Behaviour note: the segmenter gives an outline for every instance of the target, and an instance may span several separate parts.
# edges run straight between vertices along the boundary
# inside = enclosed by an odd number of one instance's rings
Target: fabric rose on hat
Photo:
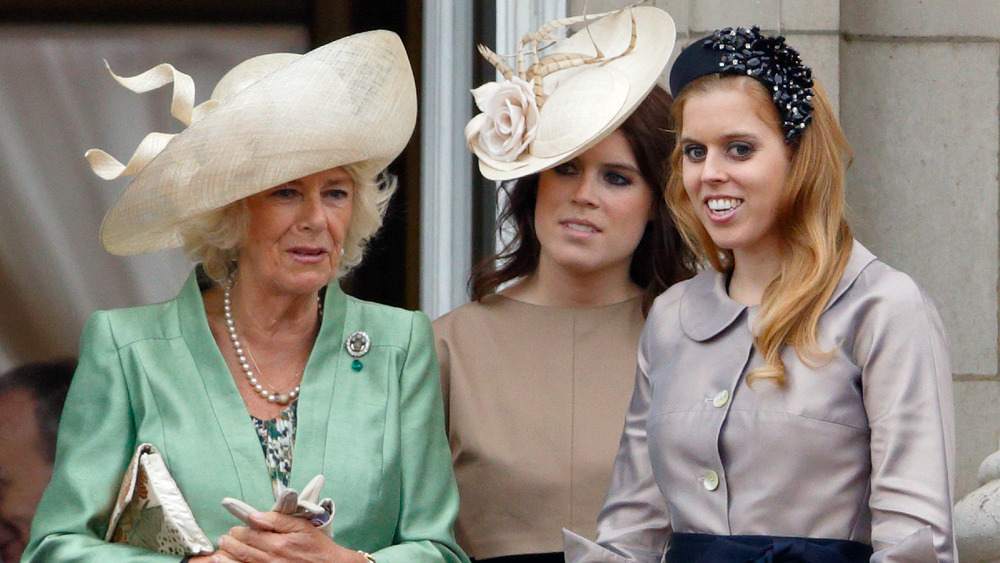
[[[513,75],[509,80],[501,82],[490,82],[472,90],[476,104],[483,114],[479,129],[479,146],[482,151],[494,159],[504,162],[513,162],[525,151],[535,137],[538,124],[539,110],[531,84]]]

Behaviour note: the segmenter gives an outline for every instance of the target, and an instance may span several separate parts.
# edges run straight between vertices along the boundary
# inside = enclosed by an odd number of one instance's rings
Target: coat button
[[[718,475],[715,471],[711,470],[706,470],[702,475],[701,479],[702,483],[706,490],[713,491],[717,489],[719,484],[719,479]]]
[[[728,403],[729,397],[729,390],[722,390],[716,394],[712,400],[712,404],[717,408],[724,407]]]

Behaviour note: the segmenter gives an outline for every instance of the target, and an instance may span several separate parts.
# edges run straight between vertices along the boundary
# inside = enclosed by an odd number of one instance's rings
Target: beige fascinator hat
[[[480,112],[465,127],[465,136],[470,148],[478,156],[481,174],[492,180],[506,180],[526,176],[552,167],[573,158],[598,143],[620,126],[651,91],[669,61],[676,38],[674,22],[667,12],[653,7],[632,7],[617,11],[553,21],[521,39],[516,70],[501,57],[480,44],[480,51],[504,76],[503,80],[487,83],[472,91]],[[578,23],[584,26],[566,39],[550,35],[554,30]],[[547,54],[542,49],[554,41],[556,47]]]
[[[179,226],[189,219],[292,180],[338,166],[355,164],[367,180],[375,177],[400,154],[414,131],[417,105],[414,77],[400,38],[392,32],[381,30],[351,35],[301,55],[285,53],[257,56],[237,65],[220,80],[209,100],[195,107],[193,79],[165,63],[130,79],[111,75],[126,88],[143,93],[173,82],[171,114],[188,126],[180,134],[149,133],[125,166],[101,150],[93,149],[85,154],[95,173],[105,179],[136,175],[105,217],[101,229],[101,243],[112,254],[128,255],[180,246]]]

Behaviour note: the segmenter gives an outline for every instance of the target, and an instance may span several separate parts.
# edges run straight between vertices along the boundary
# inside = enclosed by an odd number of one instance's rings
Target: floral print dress
[[[271,479],[272,489],[276,498],[280,490],[288,486],[291,470],[293,449],[295,437],[297,403],[296,399],[275,418],[268,420],[262,420],[251,416],[260,441]]]

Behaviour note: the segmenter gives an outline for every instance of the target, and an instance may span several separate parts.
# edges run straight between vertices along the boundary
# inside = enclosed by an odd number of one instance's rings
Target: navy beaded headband
[[[780,118],[786,142],[791,144],[797,141],[800,135],[812,118],[813,83],[811,69],[803,64],[797,51],[786,45],[783,35],[763,36],[756,25],[748,29],[740,27],[718,30],[711,35],[690,45],[680,53],[670,72],[670,83],[672,94],[676,97],[685,86],[700,77],[714,73],[729,75],[747,75],[761,82],[771,94]]]

